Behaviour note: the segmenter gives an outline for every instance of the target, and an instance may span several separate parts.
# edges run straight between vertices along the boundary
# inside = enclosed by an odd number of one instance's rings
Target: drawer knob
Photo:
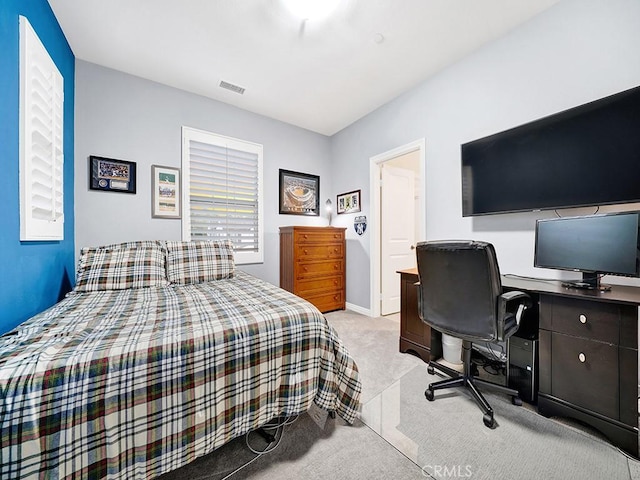
[[[306,239],[308,239],[308,235],[306,234],[305,234],[302,236]]]
[[[586,324],[587,320],[587,319],[586,315],[580,313],[579,318],[580,323],[585,324]]]
[[[339,267],[337,264],[334,264],[334,268],[336,271]]]
[[[304,251],[305,256],[306,255],[308,254],[308,250],[306,248]]]
[[[586,361],[586,357],[584,353],[581,352],[578,356],[580,362],[583,363]]]

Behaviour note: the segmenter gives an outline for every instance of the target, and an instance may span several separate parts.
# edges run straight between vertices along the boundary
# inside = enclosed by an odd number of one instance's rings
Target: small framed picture
[[[89,186],[91,190],[97,190],[136,194],[136,163],[127,161],[94,156],[89,156]]]
[[[152,218],[156,218],[181,219],[181,193],[180,168],[152,165]]]
[[[279,169],[279,214],[285,214],[319,216],[319,176]]]
[[[354,191],[338,195],[337,196],[337,214],[350,213],[355,213],[361,211],[361,191],[359,190]]]

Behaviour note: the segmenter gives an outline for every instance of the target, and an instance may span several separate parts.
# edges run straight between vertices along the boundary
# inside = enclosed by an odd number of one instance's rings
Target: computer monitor
[[[576,271],[582,272],[582,280],[564,283],[570,287],[592,289],[606,289],[610,287],[600,285],[600,277],[604,275],[614,275],[640,278],[639,241],[640,212],[623,212],[625,213],[606,214],[538,220],[536,225],[534,267]]]

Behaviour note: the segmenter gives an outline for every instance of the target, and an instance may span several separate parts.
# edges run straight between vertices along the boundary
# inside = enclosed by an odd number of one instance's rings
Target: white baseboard
[[[370,309],[366,309],[366,308],[353,304],[347,302],[345,306],[346,306],[346,309],[366,316],[371,317],[371,313]]]

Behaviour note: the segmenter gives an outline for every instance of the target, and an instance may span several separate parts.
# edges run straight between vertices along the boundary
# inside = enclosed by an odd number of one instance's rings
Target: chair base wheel
[[[433,366],[429,365],[427,367],[427,371],[430,375],[434,375],[435,374],[435,370]]]
[[[487,413],[483,415],[483,421],[486,427],[493,429],[495,426],[495,422],[494,418],[492,414]]]
[[[427,388],[424,393],[427,400],[430,401],[434,401],[434,392],[431,388]]]
[[[512,396],[512,404],[518,406],[522,406],[522,399],[518,396]]]

